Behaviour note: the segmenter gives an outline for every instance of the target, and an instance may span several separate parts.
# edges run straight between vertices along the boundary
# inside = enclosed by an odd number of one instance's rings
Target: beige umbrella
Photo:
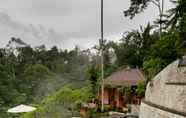
[[[35,111],[37,109],[35,107],[24,105],[20,105],[13,108],[7,110],[9,111],[6,112],[11,113],[23,113]]]

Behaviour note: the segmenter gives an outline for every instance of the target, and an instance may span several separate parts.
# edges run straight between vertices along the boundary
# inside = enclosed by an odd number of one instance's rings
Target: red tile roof
[[[137,82],[140,80],[144,80],[144,76],[142,72],[138,69],[124,69],[119,71],[118,71],[114,73],[105,79],[104,82],[105,85],[122,86],[133,85],[137,85]]]

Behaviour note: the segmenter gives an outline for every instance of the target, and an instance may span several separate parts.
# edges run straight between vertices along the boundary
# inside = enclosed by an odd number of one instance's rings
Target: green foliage
[[[143,63],[143,69],[145,72],[149,80],[150,79],[153,77],[165,67],[173,61],[182,56],[183,54],[183,48],[181,48],[181,44],[179,38],[174,34],[165,34],[162,38],[162,39],[155,42],[150,48],[149,53],[146,57]]]
[[[69,86],[65,86],[60,90],[55,93],[54,94],[44,98],[41,105],[40,106],[37,111],[32,113],[28,113],[22,116],[22,118],[33,118],[35,114],[36,115],[40,117],[38,118],[45,118],[46,114],[49,118],[49,116],[57,118],[65,117],[64,118],[73,116],[78,110],[77,108],[79,103],[84,103],[89,100],[90,96],[90,89],[86,87],[79,89],[73,89]],[[59,112],[63,111],[62,112],[62,113]]]
[[[117,62],[119,66],[125,65],[129,65],[131,67],[142,67],[143,62],[146,56],[148,55],[149,51],[150,48],[153,43],[154,45],[155,40],[155,36],[150,33],[152,29],[152,27],[149,23],[145,28],[142,28],[142,26],[140,31],[136,30],[134,30],[130,32],[128,32],[123,36],[122,41],[121,43],[114,47],[117,57]]]
[[[29,104],[33,103],[40,104],[42,99],[46,98],[46,96],[52,95],[57,91],[61,89],[65,85],[71,83],[74,89],[79,88],[86,84],[85,76],[86,78],[85,71],[88,67],[89,59],[88,61],[89,56],[87,51],[82,51],[76,48],[70,51],[64,50],[58,50],[55,46],[48,50],[46,49],[44,45],[33,48],[28,45],[18,38],[13,38],[8,44],[6,49],[0,49],[0,106],[1,104],[0,112],[0,116],[3,116],[5,118],[14,117],[10,114],[6,113],[7,109],[15,106],[21,104]],[[43,111],[47,111],[48,108],[52,107],[57,109],[50,109],[51,113],[49,114],[55,114],[59,116],[63,116],[61,115],[57,114],[61,112],[60,110],[68,111],[64,106],[58,105],[52,102],[52,103],[45,106],[41,105],[39,109],[43,115]],[[20,45],[25,45],[22,47],[14,48],[10,47],[12,42],[18,43]],[[73,99],[77,99],[80,92],[76,91],[77,92],[73,92]],[[33,117],[32,115],[29,117]]]
[[[155,40],[149,40],[147,41],[152,42],[146,46],[148,46],[144,51],[143,47],[141,51],[137,48],[138,44],[132,43],[135,45],[132,47],[126,47],[122,49],[127,51],[123,51],[125,56],[118,60],[125,60],[129,59],[130,61],[124,61],[122,64],[126,63],[130,65],[131,66],[138,65],[138,67],[142,67],[146,74],[148,78],[152,78],[154,76],[166,66],[174,60],[181,57],[184,54],[185,50],[184,44],[185,46],[186,32],[185,28],[186,24],[186,6],[186,1],[184,0],[170,1],[175,4],[175,7],[169,9],[167,14],[163,14],[163,9],[161,5],[163,1],[163,0],[132,0],[130,6],[128,10],[124,11],[125,16],[130,16],[131,20],[136,14],[138,14],[144,11],[150,3],[152,3],[159,8],[160,20],[159,18],[160,29],[157,30],[163,31],[161,30],[162,26],[161,25],[165,23],[166,30],[165,28],[164,31],[166,32],[161,32],[161,38],[159,41],[158,35],[154,32],[153,34],[147,35],[145,35],[149,37],[147,38],[144,37],[140,38],[140,33],[135,31],[131,32],[126,36],[130,38],[132,34],[132,40],[144,40],[149,38],[154,39],[155,37]],[[118,54],[121,55],[122,51],[118,51]],[[161,18],[165,17],[168,19],[163,19]],[[141,52],[146,52],[144,53],[139,53]],[[132,52],[134,54],[131,56]],[[128,51],[128,55],[126,55],[127,53]],[[131,60],[135,60],[133,61],[131,62]],[[126,46],[126,41],[125,44]],[[136,62],[138,63],[133,63]]]
[[[130,86],[126,86],[122,88],[123,92],[125,96],[130,97],[132,90],[131,92],[131,87]]]
[[[145,95],[146,86],[145,81],[141,80],[142,81],[138,81],[137,86],[137,90],[136,91],[138,96],[140,97],[144,97]]]
[[[37,80],[42,79],[43,79],[50,75],[51,75],[51,73],[48,68],[40,64],[36,64],[34,65],[29,65],[25,70],[23,74],[25,78],[26,79],[30,79],[32,81],[33,79],[33,82],[35,78],[35,80],[39,79]]]
[[[131,86],[123,86],[123,87],[119,89],[123,94],[125,98],[124,97],[125,101],[124,105],[128,104],[129,102],[130,104],[131,99],[130,98],[132,94],[132,90]]]
[[[184,0],[174,0],[170,2],[174,3],[176,5],[175,7],[168,10],[168,18],[170,18],[169,22],[167,23],[168,27],[171,27],[171,29],[174,29],[175,27],[184,28],[185,25],[183,25],[185,21],[185,19],[186,7],[185,9],[186,1]]]
[[[177,46],[178,40],[177,40],[178,38],[173,35],[169,34],[168,34],[163,37],[162,38],[162,39],[158,41],[154,44],[153,44],[151,48],[151,52],[150,56],[153,57],[159,57],[165,60],[169,63],[174,60],[178,57],[179,57],[178,53],[176,52],[181,50],[177,50]]]
[[[136,14],[143,12],[145,8],[146,10],[147,7],[149,2],[153,1],[151,0],[130,0],[130,5],[129,9],[124,11],[125,16],[130,16],[131,20]]]
[[[164,69],[162,68],[166,65],[165,64],[164,60],[163,60],[159,58],[154,58],[147,61],[144,61],[143,65],[143,69],[144,69],[146,74],[148,78],[146,79],[151,79],[153,77],[162,69]]]
[[[96,97],[98,88],[99,76],[100,70],[96,67],[93,65],[92,65],[88,68],[87,72],[88,78],[91,86],[91,90],[94,97]]]
[[[56,93],[55,96],[55,102],[63,102],[64,104],[68,104],[67,106],[68,108],[69,104],[74,104],[86,102],[89,98],[90,96],[90,89],[86,87],[79,89],[74,89],[70,88],[67,86],[65,87],[61,90]]]
[[[18,38],[12,38],[9,42],[6,49],[0,49],[0,116],[4,118],[12,118],[12,115],[6,113],[7,109],[20,104],[28,104],[35,103],[39,104],[37,114],[39,118],[52,117],[58,118],[65,117],[63,118],[70,117],[77,113],[79,104],[87,101],[91,97],[96,95],[100,74],[100,64],[99,60],[100,58],[99,54],[94,55],[88,50],[81,51],[77,45],[73,50],[60,50],[55,46],[48,50],[46,49],[44,45],[33,48],[28,45]],[[166,23],[167,29],[164,29],[161,35],[161,39],[159,39],[159,28],[158,31],[149,23],[144,29],[141,25],[140,30],[133,30],[124,34],[123,37],[119,43],[109,42],[104,41],[103,47],[104,49],[104,65],[105,77],[108,76],[119,68],[124,66],[137,67],[143,69],[148,80],[152,79],[154,76],[170,63],[185,54],[186,24],[186,1],[184,0],[173,1],[176,5],[174,8],[170,9],[167,15]],[[137,14],[145,10],[150,3],[153,3],[160,8],[160,17],[163,17],[160,6],[158,6],[159,0],[131,0],[130,8],[124,12],[126,16],[130,16],[131,19]],[[144,82],[139,82],[138,85],[137,92],[140,97],[144,96],[145,85]],[[115,62],[111,62],[112,58],[109,51],[112,47],[117,58]],[[15,42],[26,47],[15,48],[17,49],[11,48],[11,42]],[[131,96],[131,88],[128,87],[123,89],[127,96]],[[22,118],[32,118],[35,113],[23,114]],[[162,25],[162,19],[160,19],[159,24]],[[65,85],[70,83],[71,87]],[[98,47],[98,52],[100,51],[100,47]],[[89,80],[89,84],[87,85],[87,80]],[[91,56],[92,61],[89,60]],[[87,86],[89,87],[82,87],[83,86]]]

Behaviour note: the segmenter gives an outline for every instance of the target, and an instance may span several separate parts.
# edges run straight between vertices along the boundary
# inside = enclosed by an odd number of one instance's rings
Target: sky
[[[0,0],[0,47],[4,47],[10,39],[11,37],[15,37],[20,38],[25,42],[33,46],[38,46],[44,44],[48,47],[52,47],[54,45],[64,49],[72,49],[76,45],[83,49],[90,48],[94,45],[98,43],[98,39],[100,38],[100,0]],[[129,7],[130,3],[129,0],[104,0],[104,35],[105,39],[110,40],[117,41],[121,38],[123,33],[130,30],[139,28],[140,25],[145,26],[149,21],[151,22],[158,17],[158,9],[151,4],[145,12],[138,15],[132,20],[123,16],[123,11]],[[169,8],[168,0],[164,0],[166,1],[165,7]]]

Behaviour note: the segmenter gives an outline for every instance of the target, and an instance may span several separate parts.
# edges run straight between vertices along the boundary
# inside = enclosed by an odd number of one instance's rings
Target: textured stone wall
[[[169,109],[184,113],[186,113],[186,67],[178,67],[179,61],[179,59],[168,66],[155,77],[147,86],[146,94],[145,95],[145,101],[147,101],[157,105],[163,106]],[[143,102],[140,109],[140,118],[184,118],[186,117],[177,116],[174,114],[163,111],[148,105],[145,105]]]
[[[186,118],[183,116],[177,115],[173,113],[168,112],[155,108],[143,103],[142,102],[140,109],[140,118]]]

